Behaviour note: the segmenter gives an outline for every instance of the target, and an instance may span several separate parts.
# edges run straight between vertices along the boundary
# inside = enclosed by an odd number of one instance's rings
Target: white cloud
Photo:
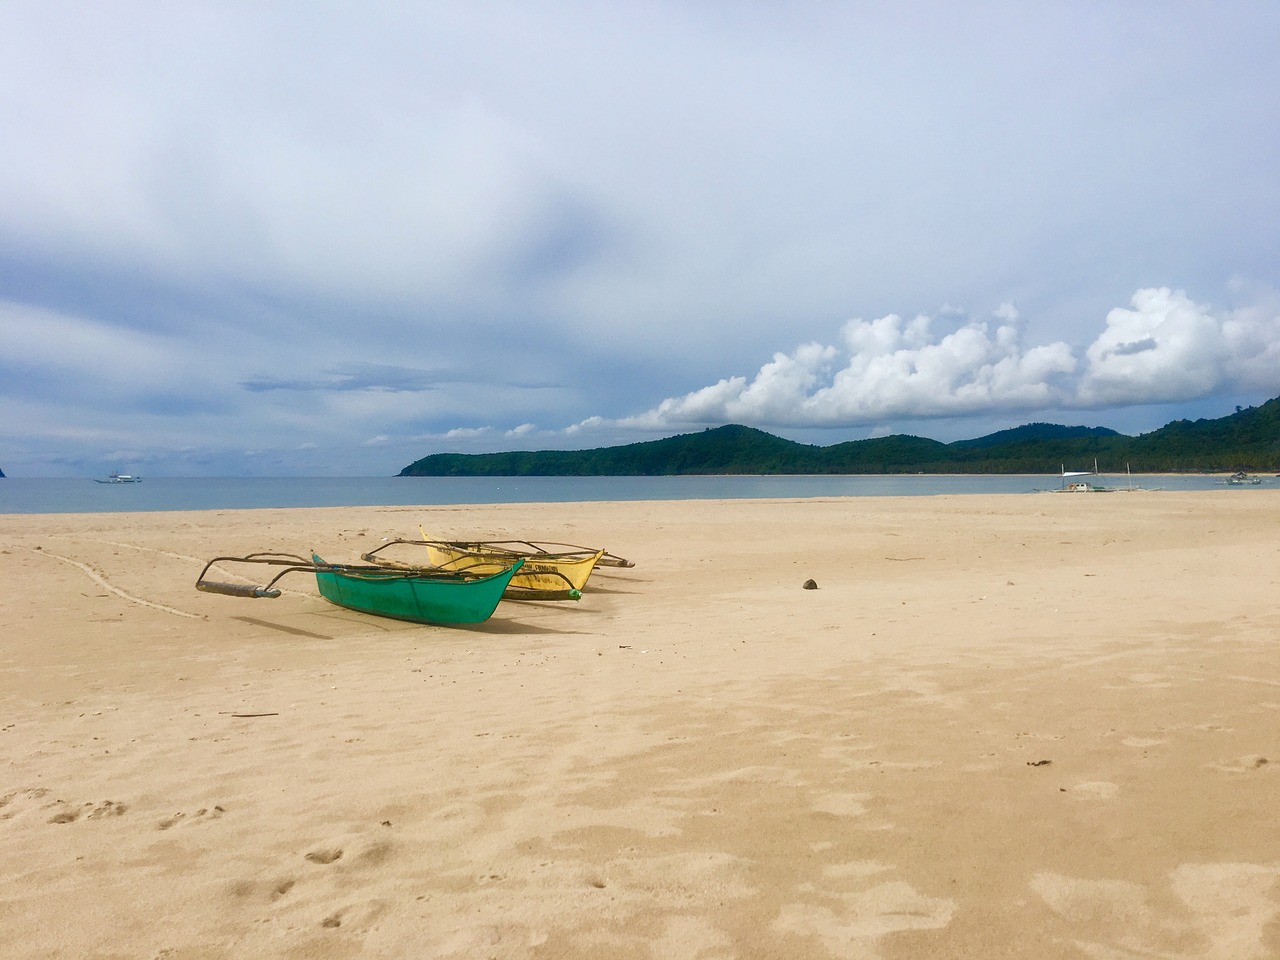
[[[923,315],[907,321],[894,313],[874,320],[851,320],[840,332],[840,346],[805,343],[789,354],[778,353],[751,378],[732,377],[680,397],[669,398],[648,412],[621,421],[623,425],[651,429],[683,425],[730,422],[783,426],[825,426],[868,423],[888,418],[952,416],[996,409],[1033,409],[1062,401],[1068,394],[1061,379],[1077,367],[1070,347],[1060,342],[1024,350],[1016,313],[1007,304],[999,311],[1004,320],[993,328],[985,322],[967,322],[939,338],[932,333],[932,319]]]
[[[987,323],[968,323],[938,339],[933,338],[930,318],[919,317],[907,324],[892,314],[875,322],[853,321],[846,326],[843,339],[850,347],[849,359],[830,385],[816,392],[807,404],[814,423],[865,422],[892,417],[952,416],[995,409],[1030,409],[1051,404],[1063,395],[1056,378],[1072,372],[1076,362],[1067,344],[1059,342],[1024,351],[1019,328],[1013,323],[1003,322],[992,331]]]
[[[921,315],[907,321],[895,313],[873,320],[850,320],[840,331],[838,347],[806,342],[789,354],[778,353],[752,377],[736,376],[662,402],[644,413],[614,421],[595,416],[569,427],[569,433],[618,428],[655,431],[729,422],[786,427],[868,426],[887,420],[944,418],[1133,404],[1160,404],[1206,397],[1217,392],[1280,391],[1280,316],[1274,296],[1264,297],[1259,305],[1219,314],[1190,300],[1183,291],[1141,289],[1132,296],[1132,309],[1116,308],[1107,315],[1105,329],[1086,349],[1083,366],[1068,343],[1060,341],[1029,347],[1023,346],[1023,322],[1013,304],[1003,303],[995,312],[996,322],[965,321],[941,336],[934,332],[935,318]]]
[[[615,421],[611,421],[599,416],[591,416],[564,429],[565,433],[571,436],[576,434],[589,432],[599,429],[616,425]],[[633,423],[629,419],[620,422],[625,426],[629,426]],[[642,428],[646,425],[637,422],[633,424]]]
[[[1271,303],[1223,313],[1192,301],[1184,291],[1159,288],[1137,290],[1131,301],[1131,309],[1115,308],[1107,314],[1105,331],[1086,349],[1088,366],[1079,386],[1079,401],[1083,406],[1181,401],[1206,396],[1228,387],[1243,390],[1271,390],[1280,385],[1280,315]]]
[[[1132,309],[1116,308],[1108,312],[1105,331],[1087,348],[1088,368],[1080,385],[1080,397],[1086,404],[1100,404],[1146,402],[1150,399],[1183,400],[1205,395],[1219,383],[1231,356],[1219,321],[1204,307],[1191,301],[1184,293],[1162,288],[1137,290],[1132,299]]]
[[[492,428],[488,427],[480,427],[478,428],[457,428],[451,429],[443,434],[443,438],[449,440],[456,440],[460,439],[467,440],[482,437],[492,432]]]

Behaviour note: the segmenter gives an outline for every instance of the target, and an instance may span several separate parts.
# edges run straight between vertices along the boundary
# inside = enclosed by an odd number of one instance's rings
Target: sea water
[[[1062,484],[1058,475],[824,475],[814,476],[549,477],[446,478],[356,477],[293,478],[146,478],[139,484],[101,484],[86,478],[35,478],[9,477],[0,479],[0,514],[129,512],[311,507],[440,505],[489,503],[797,498],[979,494],[1017,494],[1056,489]],[[1149,489],[1242,491],[1274,488],[1272,477],[1259,486],[1229,487],[1214,475],[1143,476],[1092,476],[1089,480],[1120,489],[1130,485]]]

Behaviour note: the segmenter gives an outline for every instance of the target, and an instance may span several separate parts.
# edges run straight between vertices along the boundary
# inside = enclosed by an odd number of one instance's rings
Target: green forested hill
[[[1236,471],[1273,472],[1280,470],[1280,402],[1278,398],[1219,419],[1174,422],[1140,437],[1129,437],[1108,429],[1035,423],[974,439],[946,443],[904,435],[840,443],[825,447],[796,443],[747,426],[729,425],[652,441],[579,451],[535,451],[486,454],[433,454],[402,469],[400,476],[560,476],[738,474],[1020,473],[1056,473],[1060,467],[1089,468],[1095,459],[1105,471],[1162,472]]]

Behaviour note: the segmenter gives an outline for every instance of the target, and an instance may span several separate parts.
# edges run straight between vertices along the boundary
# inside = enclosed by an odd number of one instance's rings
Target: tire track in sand
[[[46,556],[69,564],[79,569],[101,587],[126,601],[181,617],[193,619],[203,619],[200,615],[185,611],[135,596],[113,585],[101,574],[88,565],[74,559],[50,551],[33,549],[32,552],[42,556]]]
[[[95,543],[129,549],[141,552],[152,553],[178,560],[199,565],[203,565],[205,561],[200,558],[163,549],[114,540],[66,534],[52,534],[51,536],[61,539],[82,543]]]
[[[203,567],[207,562],[202,558],[174,552],[162,549],[113,540],[66,535],[53,535],[79,543],[96,543],[156,554]],[[249,583],[255,582],[235,571],[229,570],[221,565],[214,564],[209,567],[209,572],[218,571],[234,580]],[[287,588],[280,588],[283,595],[314,599],[317,593]]]

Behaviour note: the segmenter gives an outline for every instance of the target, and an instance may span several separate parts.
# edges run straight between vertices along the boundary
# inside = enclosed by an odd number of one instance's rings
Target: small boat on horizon
[[[113,472],[105,479],[94,478],[96,483],[110,484],[133,483],[138,483],[142,482],[142,477],[125,474],[121,474]]]

